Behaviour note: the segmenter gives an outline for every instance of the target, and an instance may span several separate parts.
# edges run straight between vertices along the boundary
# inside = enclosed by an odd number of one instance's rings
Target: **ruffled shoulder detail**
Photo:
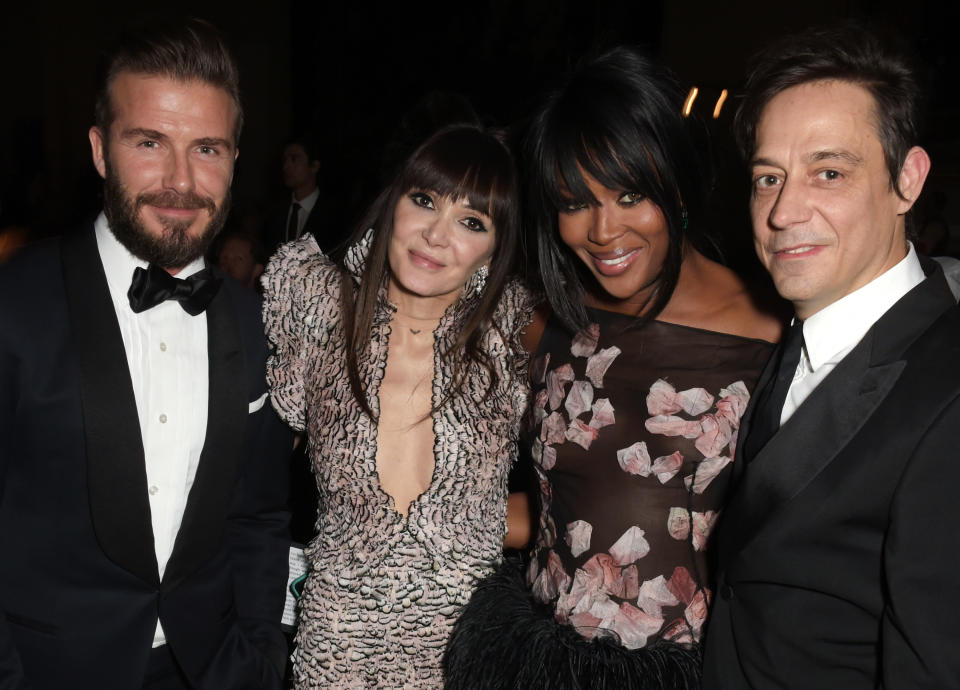
[[[521,341],[521,334],[531,322],[535,308],[542,300],[542,296],[532,291],[520,279],[512,279],[504,288],[501,298],[494,312],[494,319],[506,339],[513,358],[513,372],[522,372],[521,377],[525,377],[529,359],[529,355],[523,347]]]
[[[339,321],[340,280],[336,266],[320,250],[314,238],[308,235],[302,239],[282,245],[271,259],[261,279],[264,297],[262,314],[267,337],[274,349],[268,360],[266,374],[273,406],[284,421],[299,432],[305,428],[307,368],[317,356],[318,350],[310,345],[318,329],[329,330],[329,326]]]

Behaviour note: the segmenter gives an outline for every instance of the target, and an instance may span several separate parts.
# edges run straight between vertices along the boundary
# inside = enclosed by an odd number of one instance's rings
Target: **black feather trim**
[[[699,646],[672,643],[661,640],[645,648],[628,650],[612,639],[586,639],[570,626],[554,620],[552,607],[533,600],[515,563],[506,562],[500,570],[482,582],[456,623],[444,659],[447,690],[697,690],[700,686],[701,651]]]

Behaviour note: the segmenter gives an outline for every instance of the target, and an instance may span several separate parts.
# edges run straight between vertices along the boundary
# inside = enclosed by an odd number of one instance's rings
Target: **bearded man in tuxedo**
[[[0,688],[46,690],[280,688],[286,649],[280,625],[287,569],[286,460],[292,441],[266,401],[264,370],[267,353],[255,295],[204,265],[203,254],[226,218],[242,119],[236,66],[217,30],[203,21],[157,24],[124,36],[111,56],[89,134],[94,165],[104,180],[104,210],[93,224],[65,237],[26,248],[0,271],[0,575]]]

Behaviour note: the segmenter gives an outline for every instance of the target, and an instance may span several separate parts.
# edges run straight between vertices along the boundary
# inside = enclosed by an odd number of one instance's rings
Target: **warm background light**
[[[720,115],[723,106],[726,100],[729,92],[725,89],[723,89],[716,103],[713,113],[713,118],[718,119]]]
[[[698,88],[695,86],[690,89],[690,90],[686,99],[683,106],[682,113],[684,117],[688,117],[699,92]]]

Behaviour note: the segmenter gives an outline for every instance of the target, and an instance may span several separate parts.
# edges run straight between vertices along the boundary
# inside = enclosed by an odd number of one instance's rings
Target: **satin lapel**
[[[163,588],[170,589],[192,572],[216,551],[222,541],[226,518],[235,487],[237,464],[241,456],[248,409],[245,363],[234,309],[226,289],[222,287],[206,311],[209,367],[208,416],[205,440],[194,482],[189,495],[184,515],[171,557],[164,575]]]
[[[735,450],[731,483],[732,487],[736,487],[746,469],[747,464],[743,455],[743,446],[752,426],[752,422],[756,412],[756,405],[761,393],[769,383],[771,377],[775,377],[780,355],[780,347],[778,346],[769,358],[752,392],[747,409],[741,419],[738,431],[737,445]]]
[[[62,262],[71,327],[78,360],[88,471],[88,487],[93,525],[102,549],[113,562],[151,584],[159,585],[158,567],[155,554],[143,448],[136,402],[121,334],[93,231],[89,230],[65,238],[62,245]]]

